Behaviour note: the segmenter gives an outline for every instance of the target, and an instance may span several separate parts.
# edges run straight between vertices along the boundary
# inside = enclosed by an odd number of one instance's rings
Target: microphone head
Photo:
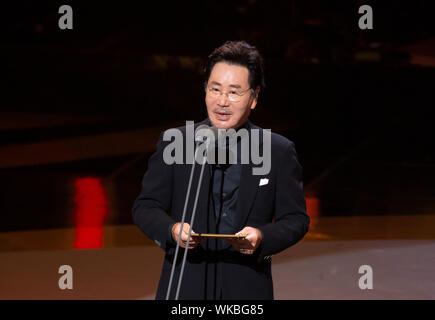
[[[218,130],[215,126],[201,125],[197,127],[195,131],[195,142],[201,142],[205,141],[206,138],[210,138],[211,139],[216,140],[218,136]]]

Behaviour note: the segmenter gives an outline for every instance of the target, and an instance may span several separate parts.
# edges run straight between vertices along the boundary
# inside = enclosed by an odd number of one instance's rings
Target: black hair
[[[205,69],[205,85],[208,81],[212,70],[215,64],[219,62],[225,62],[229,64],[239,65],[248,69],[249,73],[248,81],[253,93],[259,86],[261,92],[265,88],[263,59],[262,57],[256,48],[243,41],[227,41],[221,46],[217,48],[208,56],[208,60]]]

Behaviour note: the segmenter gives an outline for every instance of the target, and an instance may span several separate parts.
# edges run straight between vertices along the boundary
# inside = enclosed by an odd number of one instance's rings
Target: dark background
[[[0,49],[3,81],[0,107],[0,157],[8,157],[13,148],[77,137],[86,138],[101,134],[129,132],[135,129],[150,129],[158,136],[161,129],[185,124],[186,120],[202,121],[206,116],[203,87],[203,67],[208,53],[227,40],[244,40],[256,46],[264,56],[266,69],[266,89],[251,117],[255,124],[281,134],[294,141],[303,169],[306,196],[320,199],[320,216],[435,214],[433,123],[435,60],[434,3],[430,1],[322,1],[307,0],[278,1],[251,0],[247,1],[111,2],[79,1],[23,1],[2,3]],[[140,184],[151,149],[140,152],[128,152],[120,155],[28,165],[9,163],[0,167],[0,231],[70,227],[74,225],[74,182],[78,177],[100,177],[107,190],[110,212],[107,224],[131,224],[131,206],[140,189]],[[358,8],[365,4],[373,6],[374,30],[360,30]],[[64,3],[73,7],[73,30],[59,30],[59,8]],[[43,125],[33,125],[32,119],[52,119]],[[75,117],[83,122],[67,122],[64,118]],[[156,138],[147,143],[154,147]],[[110,141],[103,148],[113,148]]]

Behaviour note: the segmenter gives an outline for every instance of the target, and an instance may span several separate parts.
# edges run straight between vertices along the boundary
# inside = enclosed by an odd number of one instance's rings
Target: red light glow
[[[316,228],[320,213],[320,203],[318,198],[314,197],[306,197],[307,213],[310,217],[311,221],[310,226],[310,230],[314,231]]]
[[[74,244],[74,249],[81,249],[102,248],[103,244],[103,227],[105,218],[109,215],[108,205],[108,201],[100,178],[85,177],[87,178],[80,178],[75,180],[75,194],[74,201],[76,205],[75,216],[75,234],[76,236]]]

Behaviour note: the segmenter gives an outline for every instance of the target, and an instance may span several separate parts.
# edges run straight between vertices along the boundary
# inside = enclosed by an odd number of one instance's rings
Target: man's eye
[[[233,90],[233,92],[232,90],[230,94],[232,94],[239,95],[238,91]]]
[[[217,93],[221,91],[217,88],[212,88],[213,91]]]

